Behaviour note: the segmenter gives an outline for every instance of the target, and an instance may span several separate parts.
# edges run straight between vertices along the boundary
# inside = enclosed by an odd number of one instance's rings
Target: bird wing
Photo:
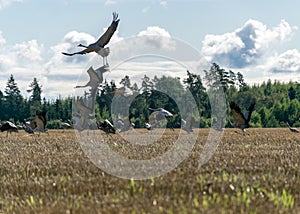
[[[99,77],[95,71],[91,66],[87,71],[88,75],[89,73],[90,81],[91,83],[99,84],[101,82]],[[91,84],[93,85],[95,84]]]
[[[243,114],[242,113],[240,108],[236,103],[232,102],[231,101],[230,106],[234,120],[235,125],[238,126],[246,123],[246,119],[245,119]]]
[[[250,121],[251,115],[254,109],[255,103],[252,103],[246,112],[245,111],[244,117],[248,123]]]
[[[106,31],[96,42],[96,44],[102,47],[103,47],[107,44],[108,44],[110,40],[117,28],[119,22],[118,15],[118,14],[114,12],[113,15],[113,20],[111,24]]]
[[[35,116],[37,117],[33,120],[35,120],[36,127],[34,127],[41,131],[42,130],[44,130],[45,126],[44,128],[44,123],[42,118],[38,115]]]
[[[61,53],[68,56],[72,56],[78,54],[82,55],[85,54],[89,53],[94,51],[94,50],[89,48],[85,48],[84,50],[78,52],[70,53],[63,52]]]

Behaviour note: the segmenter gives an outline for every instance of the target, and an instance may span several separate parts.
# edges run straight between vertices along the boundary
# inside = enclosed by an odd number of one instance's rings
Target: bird
[[[89,80],[87,84],[83,86],[77,86],[74,88],[82,88],[90,86],[92,88],[97,88],[99,85],[103,80],[101,82],[101,80],[96,72],[93,68],[92,65],[87,71],[88,74],[90,79]]]
[[[29,134],[34,134],[34,131],[32,127],[30,126],[31,122],[32,121],[28,121],[24,120],[23,123],[23,128],[25,131],[26,132]]]
[[[192,132],[193,132],[193,126],[195,122],[195,121],[194,117],[189,117],[189,118],[185,120],[183,119],[181,119],[182,123],[183,124],[182,129],[189,133]]]
[[[6,131],[7,133],[6,138],[8,135],[8,133],[14,132],[18,132],[18,129],[16,125],[9,121],[4,121],[6,122],[1,122],[0,128],[1,132],[2,132]]]
[[[109,71],[109,67],[106,65],[104,65],[100,67],[95,70],[96,74],[97,73],[100,83],[102,83],[104,79],[103,76],[104,73],[108,71]]]
[[[86,46],[86,45],[79,44],[78,47],[84,47],[85,49],[81,51],[77,52],[71,53],[62,52],[62,54],[69,56],[72,56],[76,54],[80,54],[81,55],[86,54],[91,52],[95,52],[102,56],[103,58],[103,64],[105,64],[104,59],[106,59],[106,64],[108,64],[107,61],[107,56],[108,56],[110,51],[108,47],[106,49],[105,47],[109,42],[111,38],[115,32],[118,26],[120,19],[118,19],[118,15],[115,11],[113,14],[113,20],[111,24],[103,35],[94,43],[90,44]]]
[[[294,132],[299,133],[299,130],[295,127],[291,127],[287,121],[287,124],[291,132]]]
[[[244,114],[242,113],[240,108],[234,101],[230,102],[230,106],[234,120],[234,124],[233,124],[235,128],[238,128],[241,129],[245,134],[246,130],[245,129],[250,127],[249,122],[251,118],[251,115],[254,109],[255,103],[252,103]]]
[[[146,119],[145,123],[144,124],[144,128],[145,128],[149,131],[153,130],[152,129],[152,127],[150,123],[149,124],[149,119]]]
[[[75,106],[76,110],[80,111],[78,112],[80,113],[73,116],[77,118],[76,121],[76,123],[74,127],[78,130],[81,131],[88,125],[88,123],[87,119],[89,119],[93,118],[92,109],[85,105],[82,97],[81,97],[76,101]]]
[[[96,121],[98,122],[96,122],[99,129],[103,130],[106,134],[110,134],[110,133],[114,134],[116,133],[116,129],[115,128],[109,120],[105,119],[104,122]]]
[[[67,129],[71,129],[72,127],[73,126],[69,123],[71,122],[64,122],[60,121],[61,126],[64,130]]]
[[[154,127],[158,125],[157,123],[162,120],[165,119],[169,119],[173,117],[173,114],[170,112],[162,108],[160,108],[154,109],[149,107],[148,109],[152,111],[155,111],[150,115],[149,120],[150,125],[151,123],[151,127]]]
[[[36,115],[34,119],[30,121],[30,126],[35,133],[37,131],[42,132],[47,132],[48,129],[46,127],[47,122],[46,115],[47,111],[41,111],[37,110],[36,113]]]
[[[119,88],[111,92],[111,94],[117,94],[127,97],[133,95],[133,91],[129,88],[125,86],[120,88]]]

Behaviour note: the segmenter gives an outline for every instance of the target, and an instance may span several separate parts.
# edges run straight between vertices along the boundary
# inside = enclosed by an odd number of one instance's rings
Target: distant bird
[[[251,115],[254,109],[255,103],[252,103],[244,114],[241,111],[240,107],[234,102],[230,102],[230,106],[234,120],[234,124],[233,124],[235,128],[239,128],[240,129],[245,133],[246,130],[245,129],[250,127],[249,122],[251,118]]]
[[[129,88],[125,86],[120,88],[119,88],[115,90],[112,92],[110,93],[113,94],[118,94],[126,97],[129,96],[133,95],[133,91]]]
[[[181,120],[183,124],[183,125],[182,129],[189,133],[192,132],[193,132],[193,126],[195,122],[195,121],[194,117],[190,117],[187,119],[186,120],[182,119]]]
[[[287,124],[291,132],[294,132],[299,133],[299,130],[295,127],[291,127],[287,121]]]
[[[8,133],[14,132],[18,132],[18,129],[16,125],[9,121],[4,121],[6,122],[1,122],[0,128],[1,132],[2,132],[6,131],[7,133],[6,138],[8,135]]]
[[[34,119],[30,121],[30,126],[33,130],[34,132],[38,131],[39,132],[45,132],[49,129],[46,128],[47,121],[46,116],[47,111],[42,111],[42,112],[37,110],[36,113],[36,115]]]
[[[87,70],[87,74],[88,73],[90,79],[89,80],[87,84],[83,86],[77,86],[74,88],[82,88],[90,86],[90,87],[94,89],[95,88],[97,88],[102,81],[101,80],[98,75],[95,71],[92,66]]]
[[[73,128],[71,124],[69,123],[71,122],[64,122],[60,121],[60,123],[61,127],[65,130],[66,129],[72,129]]]
[[[103,130],[106,134],[110,134],[110,133],[114,134],[116,133],[116,129],[115,128],[111,123],[109,120],[105,119],[104,122],[98,122],[98,121],[96,122],[99,129]]]
[[[152,130],[152,127],[150,123],[149,124],[149,120],[146,120],[144,125],[144,129],[145,128],[150,131]]]
[[[103,64],[108,64],[107,61],[107,56],[108,56],[110,51],[108,47],[106,48],[104,48],[109,42],[111,38],[115,32],[118,26],[119,21],[121,21],[118,18],[118,14],[114,12],[113,15],[113,20],[111,24],[104,34],[94,43],[90,44],[86,46],[86,45],[79,44],[78,47],[84,47],[85,49],[81,51],[73,53],[67,53],[63,52],[62,54],[69,56],[72,56],[76,54],[82,54],[80,55],[86,54],[91,52],[95,52],[102,56],[103,58]],[[104,62],[104,59],[106,59],[106,62]]]
[[[25,131],[26,132],[29,134],[34,134],[34,131],[32,127],[30,126],[31,122],[32,121],[28,121],[24,120],[23,123],[23,128]],[[32,123],[33,125],[33,122]]]

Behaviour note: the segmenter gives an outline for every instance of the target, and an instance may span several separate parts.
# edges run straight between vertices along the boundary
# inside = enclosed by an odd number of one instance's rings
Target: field
[[[236,129],[226,129],[221,142],[211,159],[205,165],[199,166],[198,161],[210,129],[200,129],[197,141],[188,157],[173,170],[161,176],[144,180],[122,179],[109,174],[95,166],[84,153],[73,130],[49,130],[49,135],[42,133],[38,136],[29,136],[25,132],[13,133],[6,138],[6,133],[0,133],[0,153],[1,157],[0,172],[0,213],[168,213],[300,213],[300,172],[299,168],[300,152],[300,134],[290,132],[287,128],[277,129],[253,129],[247,130],[250,134],[245,136],[240,133],[235,133]],[[146,149],[141,146],[134,146],[117,135],[107,136],[102,134],[112,149],[131,159],[145,159],[162,154],[171,148],[179,131],[166,130],[161,139]]]

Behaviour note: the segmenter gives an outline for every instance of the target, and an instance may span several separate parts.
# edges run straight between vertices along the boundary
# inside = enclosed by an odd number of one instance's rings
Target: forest
[[[221,107],[226,111],[225,127],[231,127],[232,118],[229,107],[229,102],[234,101],[245,111],[252,101],[256,103],[255,110],[252,115],[250,123],[251,127],[286,127],[287,122],[294,126],[300,126],[299,116],[300,112],[300,83],[296,82],[287,82],[273,81],[269,80],[260,84],[251,85],[247,84],[242,74],[221,68],[218,64],[212,63],[209,70],[204,70],[204,77],[187,71],[184,79],[163,76],[159,78],[156,76],[152,79],[145,75],[141,80],[141,86],[131,82],[130,77],[126,76],[121,80],[120,84],[129,88],[133,91],[133,97],[131,100],[127,97],[118,96],[118,100],[116,101],[112,92],[117,88],[115,82],[106,80],[101,88],[97,92],[95,103],[95,119],[101,121],[107,119],[112,120],[111,110],[113,100],[115,105],[119,103],[120,106],[130,100],[129,115],[131,122],[135,123],[137,128],[143,127],[145,121],[151,113],[147,107],[157,108],[161,107],[173,113],[174,115],[173,119],[168,122],[167,126],[176,127],[180,127],[181,116],[176,102],[186,103],[186,94],[192,94],[199,112],[195,119],[200,128],[206,128],[211,126],[211,105],[213,101],[208,96],[209,90],[217,88],[221,89],[224,93],[226,100],[226,106]],[[0,91],[0,121],[8,120],[17,124],[22,124],[24,120],[28,120],[34,118],[36,110],[47,110],[47,128],[60,128],[60,121],[72,121],[72,103],[77,98],[73,97],[63,98],[59,96],[53,101],[41,96],[43,88],[36,77],[30,84],[27,91],[29,98],[24,98],[21,94],[16,81],[12,74],[8,80],[4,92]],[[170,97],[168,93],[162,93],[169,91],[175,96]],[[89,97],[88,87],[84,96]],[[188,112],[189,106],[185,106]]]

